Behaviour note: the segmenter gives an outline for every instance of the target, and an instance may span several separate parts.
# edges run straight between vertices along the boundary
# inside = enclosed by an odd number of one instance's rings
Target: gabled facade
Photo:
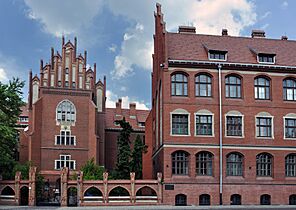
[[[269,39],[265,37],[264,31],[254,30],[251,37],[236,37],[228,35],[227,30],[223,30],[221,35],[208,35],[196,34],[195,27],[180,26],[177,33],[167,32],[160,5],[158,3],[155,15],[155,27],[152,84],[152,108],[151,113],[146,123],[150,140],[146,137],[146,141],[151,143],[151,153],[154,178],[157,172],[162,172],[164,185],[163,198],[164,204],[187,205],[255,204],[284,204],[295,203],[296,163],[296,117],[295,109],[296,105],[296,42],[287,40],[287,36],[280,39]]]

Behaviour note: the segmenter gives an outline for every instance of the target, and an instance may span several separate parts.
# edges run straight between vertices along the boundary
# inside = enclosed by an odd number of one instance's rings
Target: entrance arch
[[[29,188],[27,186],[23,186],[20,190],[20,205],[28,205],[29,199]]]
[[[67,198],[68,198],[67,202],[67,206],[77,206],[77,188],[75,187],[70,187],[69,189],[68,187],[67,194]]]

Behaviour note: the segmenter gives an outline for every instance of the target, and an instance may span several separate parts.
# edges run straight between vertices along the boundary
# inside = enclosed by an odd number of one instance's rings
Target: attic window
[[[210,50],[209,51],[209,55],[208,53],[209,60],[219,60],[226,61],[227,53],[226,51]]]
[[[145,122],[138,122],[138,126],[141,127],[145,127]]]
[[[258,62],[261,63],[269,63],[274,64],[275,62],[275,55],[273,54],[265,54],[262,53],[258,54]]]

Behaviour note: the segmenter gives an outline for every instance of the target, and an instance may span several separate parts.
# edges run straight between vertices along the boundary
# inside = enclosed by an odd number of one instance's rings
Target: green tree
[[[147,147],[143,142],[140,136],[141,135],[137,135],[134,145],[134,147],[131,155],[130,166],[130,170],[131,172],[135,172],[136,178],[137,179],[141,179],[142,177],[142,154],[147,152]]]
[[[129,179],[130,177],[130,166],[129,168],[130,162],[130,157],[131,153],[130,144],[130,135],[132,131],[132,128],[130,124],[123,118],[123,120],[115,121],[120,125],[122,129],[117,139],[117,149],[118,147],[117,154],[117,162],[115,172],[113,175],[115,179]]]
[[[24,82],[16,78],[12,78],[14,79],[7,84],[0,83],[0,172],[4,179],[10,179],[14,178],[14,174],[12,174],[13,168],[16,162],[14,158],[17,148],[17,144],[18,132],[15,128],[16,123],[21,111],[20,107],[24,105],[24,103],[22,100],[22,92],[21,90],[24,86]]]
[[[83,179],[86,180],[103,180],[104,167],[98,165],[94,163],[94,158],[91,158],[93,159],[87,161],[85,165],[81,167],[81,171],[83,172]]]
[[[15,175],[17,171],[20,171],[21,173],[21,179],[24,180],[28,180],[29,178],[29,170],[32,164],[30,163],[32,162],[27,162],[24,164],[16,163],[16,164],[13,169],[12,175]]]

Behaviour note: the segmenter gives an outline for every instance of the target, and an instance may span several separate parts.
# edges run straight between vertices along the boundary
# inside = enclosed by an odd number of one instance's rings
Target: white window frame
[[[227,61],[227,56],[228,52],[223,51],[219,50],[208,50],[208,59],[214,61]],[[225,52],[225,59],[214,59],[210,58],[210,53],[211,55],[210,51]]]
[[[75,126],[75,123],[77,119],[77,110],[74,104],[74,103],[67,99],[60,101],[56,107],[56,125],[60,125],[67,124],[74,126]],[[58,110],[59,106],[64,102],[67,102],[71,104],[72,106],[73,104],[74,110],[74,120],[72,121],[66,121],[58,120]]]
[[[187,110],[179,108],[180,109],[175,109],[174,111],[170,112],[170,136],[191,136],[190,127],[190,114]],[[172,116],[175,114],[179,114],[188,115],[188,133],[187,135],[173,134],[172,131]]]
[[[55,160],[55,170],[61,170],[63,167],[61,167],[62,163],[61,165],[62,161],[64,162],[64,166],[65,168],[67,164],[65,163],[68,162],[69,162],[69,166],[70,164],[72,161],[73,165],[73,169],[72,169],[69,167],[69,171],[70,170],[76,170],[76,160],[72,160],[71,157],[71,155],[66,155],[62,154],[62,155],[59,155],[59,159],[57,160]],[[58,162],[60,163],[60,168],[57,168]],[[62,160],[62,156],[66,159]],[[65,160],[68,159],[65,157],[69,157],[69,160]]]
[[[286,133],[285,128],[286,130],[285,126],[286,128],[286,119],[291,119],[296,120],[296,114],[294,113],[288,113],[290,114],[285,114],[287,115],[283,116],[283,131],[284,139],[287,140],[296,140],[296,136],[295,138],[287,137],[286,138]]]
[[[225,129],[224,130],[225,133],[224,134],[225,137],[230,138],[243,138],[245,137],[244,132],[244,116],[241,112],[233,110],[229,111],[225,114],[224,119],[225,120],[224,125]],[[227,117],[241,117],[242,119],[242,135],[240,136],[228,136],[227,133]]]
[[[60,130],[60,134],[61,135],[55,135],[55,145],[63,145],[72,146],[76,146],[76,136],[71,135],[71,130]],[[57,144],[57,137],[60,136],[60,139],[62,135],[61,134],[63,132],[70,132],[69,139],[70,137],[70,143],[71,141],[71,137],[74,137],[74,144],[73,145],[71,144],[66,144],[66,140],[65,138],[64,144]],[[66,134],[65,137],[67,136]],[[60,140],[61,142],[61,139]]]
[[[277,56],[273,55],[273,62],[260,62],[259,59],[259,54],[261,53],[257,54],[257,62],[261,64],[275,64],[276,62],[276,57]],[[267,54],[265,53],[267,55],[269,54]],[[264,53],[263,53],[263,54],[264,54]]]
[[[201,109],[203,110],[200,110],[194,113],[194,136],[197,137],[215,137],[215,132],[214,127],[215,129],[214,124],[215,124],[214,121],[214,113],[211,112],[205,109]],[[197,115],[210,116],[212,116],[212,135],[197,135],[196,132],[196,117]]]
[[[270,113],[266,112],[261,112],[256,115],[255,116],[255,138],[258,139],[265,139],[269,140],[274,139],[274,115],[273,117]],[[271,118],[271,137],[262,137],[258,136],[257,131],[257,120],[258,116],[260,118]]]

